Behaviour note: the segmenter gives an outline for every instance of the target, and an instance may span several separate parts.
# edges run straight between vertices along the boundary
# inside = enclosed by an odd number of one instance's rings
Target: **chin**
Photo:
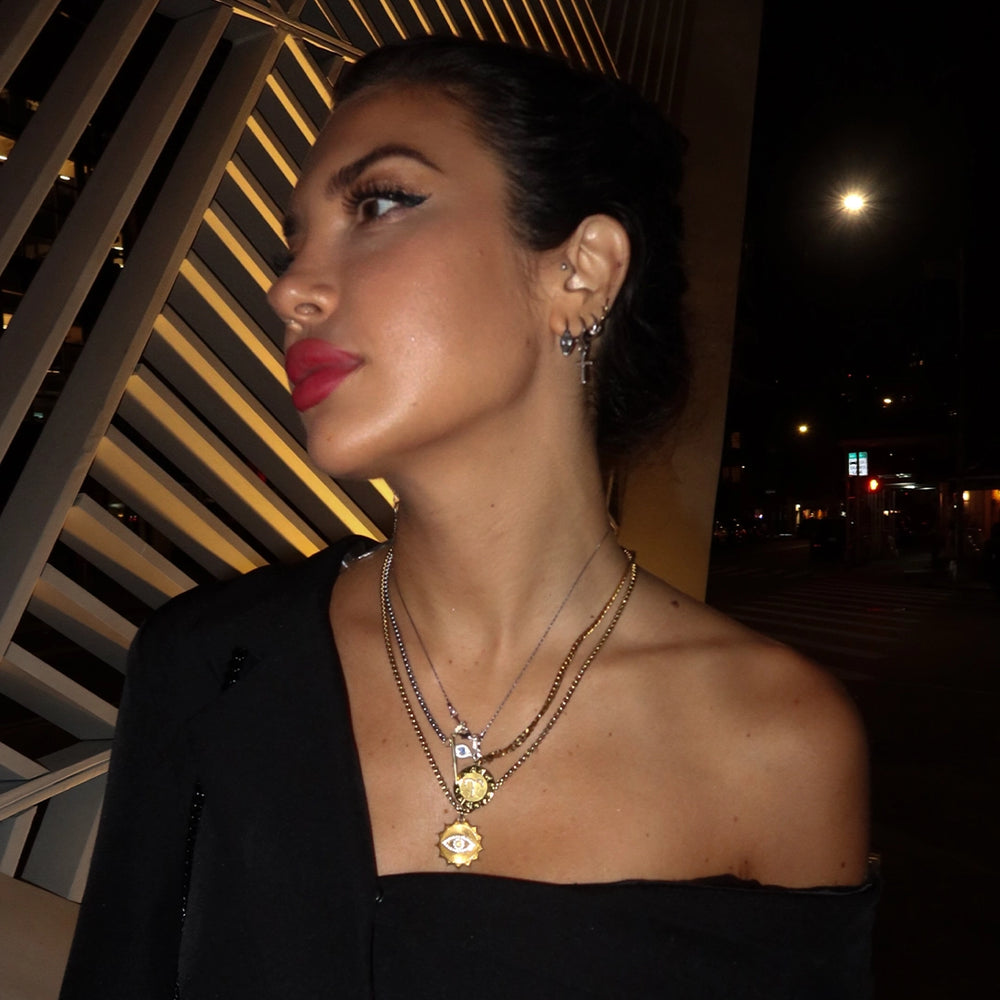
[[[371,463],[363,460],[357,456],[350,456],[339,448],[320,447],[316,448],[311,446],[307,449],[310,458],[315,467],[325,474],[337,479],[365,480],[379,477],[380,473],[371,469]]]
[[[369,442],[352,442],[342,434],[338,434],[334,431],[321,431],[319,426],[311,427],[307,426],[306,450],[313,464],[319,470],[336,479],[367,480],[381,477],[386,473],[381,463],[373,461],[373,450]]]

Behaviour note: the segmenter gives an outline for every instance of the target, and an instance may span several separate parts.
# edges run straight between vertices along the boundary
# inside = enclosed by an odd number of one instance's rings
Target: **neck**
[[[596,459],[569,461],[557,465],[525,455],[499,469],[493,467],[460,481],[446,475],[394,484],[401,498],[395,538],[392,576],[437,661],[477,662],[488,671],[493,660],[501,671],[526,656],[586,564],[591,559],[553,633],[554,639],[564,624],[571,632],[596,604],[598,611],[623,570],[624,560],[615,542],[607,536],[609,526]]]

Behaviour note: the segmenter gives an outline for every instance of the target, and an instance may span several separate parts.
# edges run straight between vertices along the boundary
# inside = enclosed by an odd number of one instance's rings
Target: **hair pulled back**
[[[682,144],[679,136],[654,107],[623,83],[597,74],[578,71],[551,56],[505,44],[432,36],[375,49],[344,73],[334,89],[336,101],[384,84],[430,85],[469,111],[481,140],[506,171],[511,229],[524,246],[535,251],[551,250],[564,242],[586,216],[603,213],[621,222],[631,243],[631,258],[625,281],[609,312],[594,362],[595,441],[605,469],[619,465],[651,443],[683,406],[688,382],[688,359],[682,330],[680,301],[685,285],[679,257],[680,215],[677,202]]]

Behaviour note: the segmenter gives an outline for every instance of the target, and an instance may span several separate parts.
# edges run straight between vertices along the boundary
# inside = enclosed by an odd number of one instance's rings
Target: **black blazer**
[[[343,996],[360,996],[367,980],[371,914],[376,885],[373,852],[342,677],[331,655],[328,598],[346,543],[330,548],[296,568],[268,567],[227,584],[198,588],[166,604],[140,631],[132,647],[101,825],[61,998],[152,1000],[174,997],[177,982],[183,997],[330,997],[332,984],[341,984]]]

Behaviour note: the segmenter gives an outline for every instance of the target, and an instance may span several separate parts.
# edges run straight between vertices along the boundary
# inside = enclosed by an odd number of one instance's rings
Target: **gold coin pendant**
[[[491,800],[495,791],[495,780],[488,770],[478,765],[472,765],[460,772],[457,778],[454,790],[456,795],[462,803],[470,809],[475,809],[484,805]]]

